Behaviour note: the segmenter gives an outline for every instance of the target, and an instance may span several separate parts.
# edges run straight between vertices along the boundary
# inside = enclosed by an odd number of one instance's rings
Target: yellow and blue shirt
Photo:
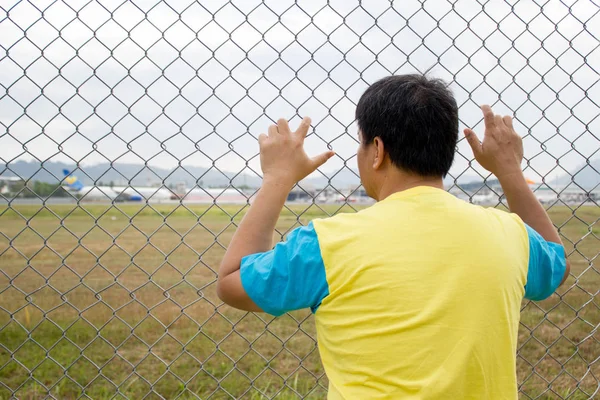
[[[371,207],[354,214],[341,214],[325,219],[319,219],[293,231],[271,251],[244,257],[241,267],[242,284],[250,298],[266,312],[277,316],[292,310],[310,307],[315,312],[319,350],[329,381],[329,399],[517,399],[516,352],[521,302],[523,298],[541,300],[551,295],[560,284],[566,268],[565,252],[561,245],[548,242],[513,214],[471,205],[442,190],[429,187],[418,187],[394,194]]]

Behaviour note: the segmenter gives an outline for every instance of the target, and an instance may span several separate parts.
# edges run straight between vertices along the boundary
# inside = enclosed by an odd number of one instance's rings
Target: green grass
[[[0,311],[0,399],[9,398],[14,389],[17,398],[36,399],[48,395],[71,400],[84,393],[93,398],[159,398],[203,398],[292,399],[307,395],[309,399],[325,399],[327,382],[316,348],[314,320],[308,311],[298,311],[277,319],[237,311],[221,304],[215,293],[215,272],[238,222],[247,208],[243,206],[194,206],[160,205],[149,207],[138,205],[85,205],[51,205],[46,209],[31,205],[0,208],[0,307],[7,311]],[[566,239],[573,274],[557,295],[541,303],[524,303],[519,341],[518,373],[523,398],[559,399],[550,389],[564,398],[584,399],[596,389],[600,368],[596,360],[600,355],[600,334],[593,329],[600,324],[598,297],[600,276],[594,268],[600,247],[597,225],[600,208],[583,206],[574,213],[565,207],[551,209],[551,216]],[[278,239],[301,222],[341,211],[354,211],[349,207],[330,206],[293,206],[283,212],[274,237]]]

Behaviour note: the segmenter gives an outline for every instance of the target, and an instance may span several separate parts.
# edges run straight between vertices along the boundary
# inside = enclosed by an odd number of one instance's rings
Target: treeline
[[[51,183],[36,181],[31,181],[26,184],[23,182],[12,183],[5,188],[0,182],[0,190],[5,197],[34,198],[41,197],[45,198],[50,197],[73,197],[59,183],[55,184]]]

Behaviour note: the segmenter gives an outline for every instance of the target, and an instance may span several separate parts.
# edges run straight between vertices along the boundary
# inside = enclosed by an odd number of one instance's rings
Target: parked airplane
[[[172,192],[165,188],[140,187],[106,186],[86,186],[75,176],[68,170],[64,168],[63,173],[65,177],[66,189],[79,195],[85,200],[99,200],[126,201],[167,200],[171,198]]]
[[[195,203],[208,204],[212,203],[227,204],[241,204],[248,203],[249,199],[253,194],[251,193],[247,194],[232,188],[199,188],[197,187],[190,190],[187,190],[179,194],[171,193],[170,200],[179,200],[188,203]]]
[[[497,195],[490,191],[486,192],[488,193],[483,193],[472,195],[471,199],[474,204],[483,205],[487,205],[494,204],[499,202],[499,198]]]

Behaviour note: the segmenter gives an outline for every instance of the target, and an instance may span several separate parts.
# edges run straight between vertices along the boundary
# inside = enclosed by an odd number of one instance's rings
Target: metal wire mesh
[[[298,185],[276,229],[281,236],[315,216],[356,209],[361,199],[354,159],[356,132],[352,109],[368,84],[385,75],[419,71],[438,76],[450,83],[460,105],[461,125],[481,129],[480,103],[493,103],[495,110],[513,114],[526,143],[526,173],[538,182],[536,192],[551,194],[546,204],[565,241],[573,267],[572,275],[557,295],[542,303],[524,302],[518,352],[519,389],[521,398],[593,398],[598,393],[600,308],[598,302],[598,201],[599,99],[599,7],[592,1],[341,1],[52,1],[0,1],[0,162],[0,211],[0,398],[325,398],[327,383],[316,349],[314,325],[309,312],[294,312],[277,320],[224,308],[215,295],[216,268],[233,231],[260,180],[256,138],[273,119],[311,116],[314,129],[306,141],[309,152],[332,146],[338,155],[317,176]],[[465,142],[461,140],[447,188],[464,199],[504,206],[500,187],[475,164]],[[74,177],[61,174],[64,167],[94,188],[76,195],[63,189]],[[479,184],[464,184],[468,180],[485,180]]]

